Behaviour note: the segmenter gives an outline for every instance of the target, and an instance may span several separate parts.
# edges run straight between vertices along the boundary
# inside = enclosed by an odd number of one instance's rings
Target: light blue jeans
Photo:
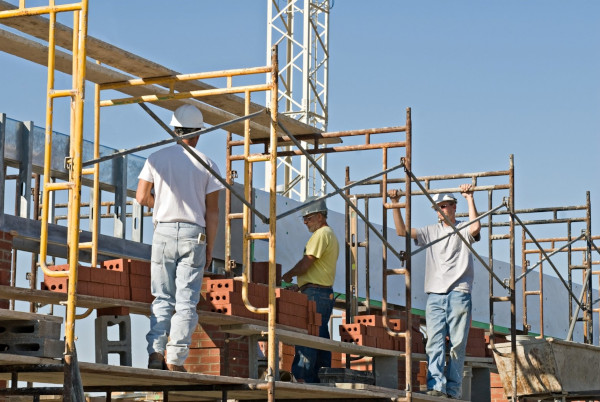
[[[148,353],[158,352],[164,355],[165,349],[167,363],[182,366],[189,353],[189,347],[192,335],[198,323],[198,316],[196,310],[199,300],[206,255],[205,240],[199,241],[199,235],[205,231],[203,227],[189,223],[176,222],[174,223],[158,223],[155,228],[153,238],[151,264],[151,291],[155,298],[151,306],[150,329],[146,337],[148,344]]]
[[[426,315],[427,337],[426,350],[428,361],[427,386],[428,390],[437,390],[445,393],[454,398],[460,398],[462,391],[462,381],[464,361],[468,336],[471,320],[471,294],[458,291],[452,291],[446,294],[429,294],[426,309]],[[449,336],[449,361],[444,375],[446,344],[446,336]]]
[[[331,363],[332,355],[330,351],[325,351],[302,346],[295,346],[295,354],[292,365],[292,373],[296,379],[304,380],[307,383],[319,383],[318,371],[322,367],[331,367]],[[319,337],[328,339],[330,338],[329,327],[329,321],[333,310],[334,302],[333,292],[331,288],[307,288],[301,291],[307,296],[309,300],[316,301],[317,312],[321,314],[321,325],[319,329]]]

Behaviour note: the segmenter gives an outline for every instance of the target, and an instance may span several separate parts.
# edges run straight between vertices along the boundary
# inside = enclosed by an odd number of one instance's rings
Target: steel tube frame
[[[533,235],[516,214],[512,213],[509,215],[516,220],[523,229],[535,243],[551,266],[563,284],[563,285],[573,299],[577,300],[577,298],[572,291],[556,267],[552,262],[547,253],[543,249],[539,243]]]
[[[407,169],[407,173],[411,176],[412,180],[418,185],[421,190],[431,203],[435,210],[440,213],[447,225],[451,227],[454,233],[456,233],[463,242],[467,247],[484,267],[494,278],[502,287],[506,288],[508,287],[493,271],[487,264],[483,259],[474,249],[468,242],[464,237],[458,230],[452,222],[450,222],[447,216],[438,206],[433,199],[429,193],[415,175]]]
[[[586,237],[586,233],[582,233],[580,236],[572,240],[549,254],[546,254],[546,249],[540,249],[539,251],[533,250],[524,250],[524,254],[532,252],[539,252],[544,251],[544,257],[539,260],[535,265],[528,269],[516,278],[516,282],[518,282],[526,276],[537,267],[542,264],[542,262],[548,259],[555,254],[562,251],[566,248],[570,246],[574,243]],[[523,244],[527,243],[524,239]]]
[[[280,128],[284,130],[289,138],[293,141],[295,145],[300,151],[316,168],[319,172],[334,188],[342,197],[347,204],[352,204],[349,198],[342,192],[341,193],[339,187],[316,162],[308,152],[304,149],[300,143],[285,127],[281,122],[278,122]],[[400,259],[402,259],[401,255],[379,232],[374,226],[374,225],[367,221],[365,217],[358,208],[352,205],[352,208],[363,221],[368,222],[368,226],[393,253]]]
[[[83,163],[84,167],[92,165],[126,155],[140,151],[177,142],[176,138],[172,138],[155,142],[124,150],[100,157],[99,156]],[[209,128],[200,130],[177,137],[183,139],[191,138],[224,128],[230,125],[253,118],[266,112],[265,108],[260,111],[234,119],[211,127]],[[147,113],[149,109],[142,103],[139,104]],[[154,118],[155,114],[152,112],[150,114],[155,120],[159,117]]]
[[[327,194],[304,203],[299,206],[282,213],[277,216],[277,219],[280,219],[295,213],[309,206],[338,194],[346,191],[354,187],[362,184],[366,181],[370,180],[374,177],[381,176],[396,170],[404,166],[402,162],[401,164],[395,166],[358,181],[354,182]]]

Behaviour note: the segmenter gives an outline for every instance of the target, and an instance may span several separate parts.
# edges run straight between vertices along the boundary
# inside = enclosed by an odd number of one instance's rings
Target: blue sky
[[[516,206],[522,208],[585,204],[585,191],[591,191],[594,235],[600,231],[600,182],[597,177],[600,167],[600,17],[600,2],[535,0],[521,1],[366,1],[336,0],[330,15],[329,131],[403,125],[406,107],[412,107],[413,133],[413,171],[420,175],[506,170],[510,153],[515,157]],[[91,1],[89,34],[178,71],[188,73],[265,65],[267,0],[173,1],[135,0]],[[44,126],[45,68],[0,53],[0,69],[3,78],[0,111],[17,120],[33,120],[37,125]],[[163,132],[139,108],[126,107],[103,118],[103,144],[122,149],[166,138]],[[355,179],[380,171],[380,154],[354,154],[351,168]],[[199,147],[224,168],[224,132],[201,138]],[[342,185],[348,154],[329,159],[329,173]],[[55,130],[68,132],[68,120],[57,113]],[[429,210],[415,217],[414,225],[430,223]],[[91,111],[86,114],[86,138],[91,138]],[[485,210],[485,199],[478,195],[479,210]],[[330,205],[342,212],[340,201],[333,200]],[[67,85],[67,78],[59,75],[57,83]],[[159,112],[166,121],[168,113]]]
[[[466,1],[387,1],[365,2],[337,0],[330,13],[330,40],[329,131],[404,125],[404,109],[411,106],[413,118],[413,170],[418,175],[504,170],[508,167],[508,155],[515,154],[517,207],[530,208],[543,206],[584,204],[587,189],[592,193],[592,210],[600,208],[600,186],[593,174],[599,170],[600,80],[599,24],[600,3],[589,1],[514,1],[492,2]],[[89,34],[184,73],[264,65],[266,61],[266,1],[126,1],[91,1]],[[0,110],[19,120],[31,119],[43,126],[45,69],[2,53],[0,60],[4,77],[24,77],[27,72],[32,79],[6,79],[2,89],[7,93],[22,92],[18,98],[0,98]],[[126,107],[103,118],[103,143],[120,149],[164,138],[162,131],[138,108]],[[213,135],[199,145],[223,166],[223,135]],[[341,181],[347,157],[329,159],[330,174]],[[372,162],[374,174],[378,169],[380,155],[363,154],[358,157]],[[55,128],[66,133],[68,121],[57,114]],[[86,127],[91,128],[91,115],[88,111]]]

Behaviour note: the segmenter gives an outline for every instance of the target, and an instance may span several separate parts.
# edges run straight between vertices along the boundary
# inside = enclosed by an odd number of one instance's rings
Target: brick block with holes
[[[101,267],[97,268],[82,266],[78,266],[77,294],[116,299],[132,300],[131,281],[129,271],[129,265],[128,260],[119,259],[101,262]],[[45,275],[41,286],[42,290],[47,290],[66,293],[68,286],[68,277],[53,277]],[[148,277],[146,281],[134,278],[136,281],[134,288],[140,288],[143,297],[139,297],[139,301],[151,302],[152,299],[148,295],[150,291]],[[57,271],[66,271],[70,268],[68,264],[63,264],[49,267],[50,270]],[[139,291],[136,295],[140,295]]]
[[[384,321],[382,316],[374,315],[359,315],[354,317],[354,324],[342,323],[339,328],[341,340],[345,342],[350,342],[365,346],[371,346],[384,349],[406,351],[406,343],[405,338],[391,335],[384,325]],[[413,316],[412,325],[413,329],[411,333],[412,349],[413,353],[424,353],[424,339],[419,329],[419,316]],[[402,318],[388,318],[387,325],[390,330],[397,332],[406,331],[406,320]]]

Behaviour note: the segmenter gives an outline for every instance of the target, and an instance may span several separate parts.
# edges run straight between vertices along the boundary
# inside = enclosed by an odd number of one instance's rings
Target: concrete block
[[[120,358],[120,366],[132,366],[131,337],[131,323],[129,315],[121,316],[102,315],[96,318],[95,324],[96,356],[96,363],[108,364],[108,354],[118,354]],[[118,325],[119,329],[119,339],[112,341],[108,339],[108,327]]]
[[[6,338],[0,339],[0,353],[13,354],[37,357],[56,358],[61,358],[65,350],[64,341],[57,339],[52,339],[40,337],[28,336],[22,336],[19,338]]]
[[[59,340],[61,333],[61,323],[56,321],[36,320],[2,320],[0,323],[0,340],[4,341],[13,340],[22,340],[29,337],[36,338],[45,338]]]

